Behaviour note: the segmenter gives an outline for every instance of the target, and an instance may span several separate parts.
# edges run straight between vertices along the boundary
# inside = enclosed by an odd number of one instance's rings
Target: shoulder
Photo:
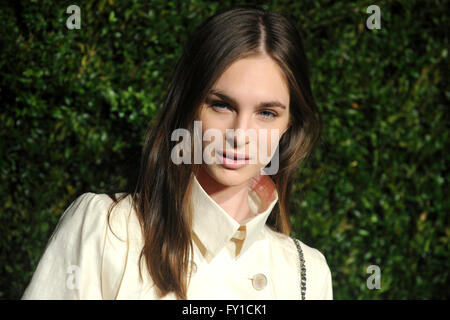
[[[47,244],[30,283],[25,292],[22,299],[91,299],[114,298],[126,264],[128,243],[122,240],[127,238],[127,223],[129,208],[127,201],[120,201],[111,211],[111,228],[115,232],[109,232],[108,215],[109,210],[114,201],[106,194],[99,194],[88,192],[80,195],[69,205],[63,213]],[[66,285],[68,279],[72,279],[70,286]],[[68,276],[69,272],[73,276]]]
[[[266,233],[273,244],[279,249],[284,251],[288,254],[298,254],[299,249],[295,242],[299,244],[305,258],[308,258],[310,262],[316,265],[324,267],[327,263],[324,254],[317,249],[310,246],[306,244],[300,240],[275,231],[270,228],[266,226]]]
[[[126,218],[126,209],[132,207],[127,205],[127,201],[121,201],[114,207],[112,207],[114,201],[106,194],[99,194],[91,192],[87,192],[78,196],[66,209],[61,216],[52,237],[58,234],[64,233],[65,237],[79,239],[88,237],[88,239],[99,233],[103,234],[105,230],[104,228],[108,222],[120,233],[120,226],[124,225]],[[113,209],[109,217],[108,216],[109,209]]]
[[[270,227],[266,226],[266,233],[276,254],[278,259],[282,259],[291,269],[296,269],[299,273],[299,267],[300,251],[302,251],[304,263],[306,270],[306,295],[307,299],[329,299],[332,297],[331,278],[331,272],[324,254],[317,249],[308,245],[300,240],[272,230]]]
[[[108,201],[105,195],[96,194],[91,192],[87,192],[80,195],[71,203],[63,213],[60,218],[59,224],[62,228],[63,225],[70,224],[70,226],[74,227],[79,224],[85,224],[90,222],[97,221],[103,218],[103,213],[105,213],[108,208]]]
[[[64,212],[61,217],[67,220],[71,219],[75,219],[90,218],[97,216],[99,212],[104,212],[110,202],[106,199],[109,198],[106,194],[98,194],[90,192],[86,192],[78,196],[67,208]]]

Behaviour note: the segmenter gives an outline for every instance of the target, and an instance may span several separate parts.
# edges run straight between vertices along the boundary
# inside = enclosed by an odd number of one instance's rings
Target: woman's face
[[[288,87],[281,70],[271,58],[265,55],[245,57],[236,61],[229,66],[212,87],[200,109],[200,119],[202,127],[203,140],[202,144],[204,153],[209,144],[213,143],[209,148],[210,162],[215,161],[211,164],[207,164],[203,159],[201,167],[215,180],[222,185],[233,186],[245,183],[253,177],[259,174],[261,169],[266,167],[275,151],[279,141],[284,133],[288,128],[290,116],[289,104],[290,100]],[[214,129],[220,134],[216,142],[214,137],[209,141],[205,141],[204,134],[208,129]],[[225,152],[224,158],[220,155]]]

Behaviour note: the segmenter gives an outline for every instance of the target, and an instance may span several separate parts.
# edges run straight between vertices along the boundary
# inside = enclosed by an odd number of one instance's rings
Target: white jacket
[[[194,249],[191,277],[189,281],[187,299],[301,299],[301,262],[298,248],[292,238],[274,231],[265,224],[278,198],[273,182],[254,184],[249,193],[249,202],[255,216],[240,224],[228,215],[204,190],[194,176],[192,196],[194,209],[193,215]],[[112,201],[106,194],[84,193],[73,202],[62,215],[48,243],[22,299],[157,299],[156,291],[143,260],[141,262],[143,281],[139,278],[138,258],[143,245],[138,219],[131,205],[131,195],[121,201],[111,214],[110,223],[114,233],[107,227],[106,214]],[[306,299],[333,299],[331,273],[324,254],[298,240],[303,257],[304,266],[304,293]],[[163,299],[175,299],[175,294],[169,294]]]

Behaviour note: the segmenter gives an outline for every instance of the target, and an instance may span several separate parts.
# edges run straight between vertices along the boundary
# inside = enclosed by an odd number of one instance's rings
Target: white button
[[[260,273],[255,275],[254,275],[252,279],[252,283],[253,287],[257,290],[262,290],[267,284],[267,279],[265,275]]]

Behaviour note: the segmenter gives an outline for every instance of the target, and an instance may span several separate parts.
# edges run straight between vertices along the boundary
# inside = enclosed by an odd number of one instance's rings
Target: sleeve
[[[62,215],[46,246],[30,282],[23,294],[22,300],[35,299],[44,300],[51,299],[55,300],[68,299],[102,299],[102,281],[101,277],[102,265],[102,257],[106,233],[106,214],[107,206],[100,196],[94,193],[84,193],[71,203]]]
[[[321,272],[322,276],[321,277],[323,280],[318,299],[323,300],[333,300],[333,296],[332,279],[331,272],[326,260],[325,256],[319,251],[318,252],[320,257],[321,263]]]

